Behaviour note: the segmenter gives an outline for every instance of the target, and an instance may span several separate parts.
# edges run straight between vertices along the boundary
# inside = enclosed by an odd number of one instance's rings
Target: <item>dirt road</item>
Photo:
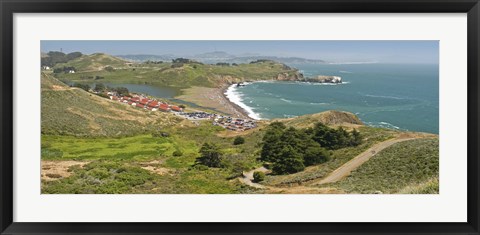
[[[349,175],[352,171],[356,169],[375,155],[386,148],[394,144],[405,141],[414,139],[419,137],[402,136],[401,136],[381,142],[373,146],[346,163],[338,168],[334,171],[324,178],[310,183],[312,185],[317,185],[336,182],[344,178]]]

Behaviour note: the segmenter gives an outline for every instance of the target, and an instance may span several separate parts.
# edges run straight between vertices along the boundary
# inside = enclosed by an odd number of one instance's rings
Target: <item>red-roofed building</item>
[[[129,97],[125,96],[121,98],[124,100],[129,100],[131,98]]]
[[[139,103],[143,105],[145,105],[151,100],[147,99],[142,99]]]
[[[136,104],[136,107],[142,108],[146,107],[142,104]]]
[[[159,105],[159,110],[164,111],[169,111],[170,109],[168,105],[167,104],[163,104],[163,103]]]
[[[138,97],[133,97],[131,100],[131,101],[136,102],[140,101],[140,98]]]
[[[170,108],[172,109],[170,110],[178,112],[182,112],[184,110],[180,107],[175,105],[170,106]]]
[[[153,108],[157,106],[158,106],[159,102],[158,104],[158,101],[154,101],[152,102],[148,105],[148,106]]]

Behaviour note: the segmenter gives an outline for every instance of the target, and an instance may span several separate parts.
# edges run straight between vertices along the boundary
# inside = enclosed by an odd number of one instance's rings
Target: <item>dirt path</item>
[[[256,183],[253,182],[254,177],[253,176],[254,172],[257,171],[263,172],[265,173],[269,171],[269,170],[264,167],[261,167],[247,172],[243,172],[243,176],[238,178],[240,182],[241,182],[247,185],[258,189],[262,189],[266,188],[265,186],[260,184]]]
[[[317,185],[336,182],[344,178],[349,175],[352,171],[356,169],[375,155],[386,148],[394,144],[405,141],[415,139],[420,137],[404,136],[401,136],[381,142],[373,146],[341,166],[324,178],[308,183],[311,185]]]
[[[324,178],[322,178],[308,182],[307,184],[289,187],[280,187],[268,186],[256,183],[253,182],[253,173],[256,171],[268,172],[268,169],[262,167],[243,173],[243,176],[238,178],[240,182],[255,188],[267,190],[267,193],[278,193],[301,194],[311,193],[318,194],[318,193],[325,194],[335,194],[344,193],[340,190],[335,188],[319,188],[314,186],[329,183],[336,182],[349,175],[349,174],[378,153],[387,148],[397,143],[420,138],[431,138],[433,135],[422,133],[402,133],[396,137],[376,144],[341,166]]]

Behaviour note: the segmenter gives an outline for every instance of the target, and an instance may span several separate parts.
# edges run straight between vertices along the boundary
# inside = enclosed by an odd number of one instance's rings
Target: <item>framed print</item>
[[[478,91],[478,1],[311,1],[303,2],[281,1],[160,1],[2,1],[2,70],[1,213],[1,234],[59,234],[75,232],[89,234],[206,234],[219,233],[269,234],[402,233],[408,234],[439,233],[478,234]]]

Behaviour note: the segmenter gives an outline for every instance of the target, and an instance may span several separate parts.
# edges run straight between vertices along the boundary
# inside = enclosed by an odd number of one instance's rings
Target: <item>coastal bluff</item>
[[[365,124],[354,114],[349,112],[332,110],[322,112],[313,114],[309,114],[287,119],[278,119],[275,121],[280,121],[285,123],[286,125],[293,126],[299,128],[313,127],[314,123],[320,122],[326,125],[331,126],[361,126]]]

